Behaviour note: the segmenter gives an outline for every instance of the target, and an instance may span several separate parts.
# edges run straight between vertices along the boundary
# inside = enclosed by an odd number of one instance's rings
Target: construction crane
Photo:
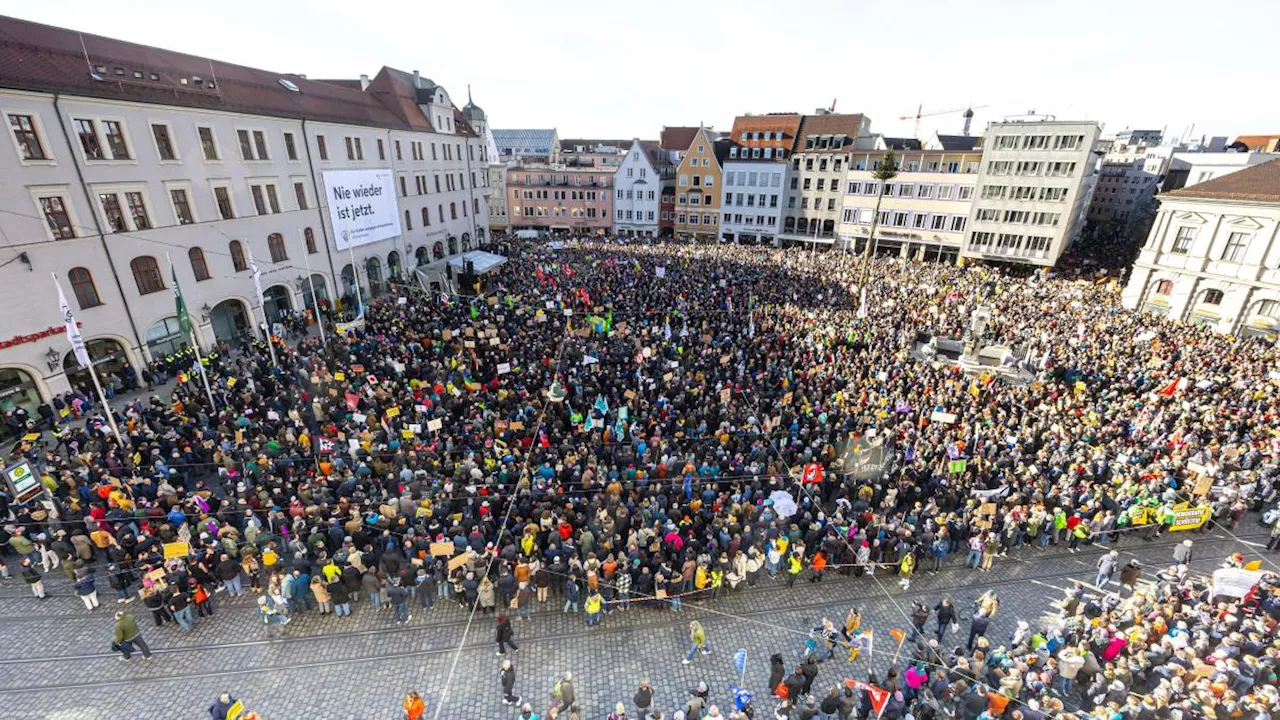
[[[969,135],[970,123],[973,116],[973,110],[988,107],[984,105],[976,106],[972,106],[962,109],[956,109],[926,113],[922,113],[922,104],[918,106],[917,111],[914,116],[900,116],[898,120],[908,120],[914,118],[915,123],[913,135],[915,139],[919,139],[920,120],[924,117],[930,117],[961,112],[965,112],[965,121],[962,135]]]

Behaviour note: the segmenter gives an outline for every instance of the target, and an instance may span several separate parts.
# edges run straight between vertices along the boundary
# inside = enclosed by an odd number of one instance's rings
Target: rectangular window
[[[86,159],[91,160],[100,160],[105,158],[97,133],[96,125],[93,120],[77,119],[75,124],[80,143]]]
[[[263,215],[267,214],[265,201],[265,197],[263,191],[262,186],[258,185],[251,185],[251,193],[257,215]]]
[[[261,160],[265,160],[269,159],[265,137],[265,133],[262,131],[253,131],[254,143],[257,155],[256,154],[256,159]]]
[[[39,197],[40,205],[50,231],[55,239],[68,239],[76,237],[74,228],[71,222],[64,198],[59,196]]]
[[[218,208],[221,219],[233,219],[235,216],[228,187],[215,187],[214,191],[216,203]]]
[[[308,210],[308,203],[304,182],[295,182],[294,185],[295,195],[299,211],[300,210]]]
[[[385,161],[385,149],[383,140],[380,138],[376,139],[377,151],[379,161]]]
[[[254,159],[253,146],[251,137],[249,131],[245,130],[237,130],[237,135],[242,155],[242,159],[248,161]]]
[[[946,185],[940,185],[937,189],[937,200],[948,200],[952,199],[953,191],[954,186]]]
[[[188,197],[185,189],[170,189],[170,197],[178,224],[185,225],[194,223],[194,219],[191,211]]]
[[[355,158],[353,144],[353,138],[349,137],[344,137],[347,159],[352,162]]]
[[[102,207],[108,226],[112,231],[117,233],[126,231],[127,227],[118,195],[114,193],[104,193],[99,196]]]
[[[946,219],[945,216],[936,215],[931,218],[931,229],[937,231],[945,230],[945,223]]]
[[[151,225],[149,219],[141,192],[127,192],[125,195],[131,217],[133,221],[135,229],[140,230],[150,229]]]
[[[161,161],[174,161],[176,158],[169,132],[169,128],[165,125],[161,124],[152,124],[151,127],[157,150],[158,155]]]
[[[956,216],[951,219],[951,231],[956,232],[963,232],[966,226],[967,218],[963,216]]]
[[[198,127],[198,133],[204,155],[205,161],[215,161],[219,159],[216,143],[212,128],[208,127]]]
[[[317,135],[316,138],[318,154],[321,160],[327,161],[328,159],[327,142],[326,144],[325,136],[321,135]]]
[[[286,132],[284,135],[284,139],[287,158],[292,161],[298,160],[295,139],[293,133]]]
[[[970,200],[973,196],[973,186],[959,186],[958,200]]]
[[[355,158],[358,161],[364,161],[363,153],[362,142],[361,138],[356,137],[358,138],[354,138]]]
[[[268,204],[273,214],[279,214],[281,211],[277,190],[275,185],[265,185],[266,189]]]
[[[1196,229],[1192,227],[1180,227],[1177,232],[1171,252],[1177,254],[1187,254],[1191,246],[1196,234]]]
[[[9,114],[10,125],[21,152],[23,160],[44,160],[48,159],[36,128],[33,115]]]
[[[110,149],[113,160],[127,160],[131,158],[126,141],[122,124],[117,121],[105,120],[103,123],[103,129],[106,139],[108,148]]]
[[[1250,234],[1241,232],[1232,232],[1229,236],[1227,244],[1222,257],[1224,261],[1237,263],[1242,262],[1245,256],[1249,242],[1251,238]]]

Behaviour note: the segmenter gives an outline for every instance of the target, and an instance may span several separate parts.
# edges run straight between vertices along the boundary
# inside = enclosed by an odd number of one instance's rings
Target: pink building
[[[589,233],[608,232],[612,222],[612,190],[615,167],[581,167],[561,165],[542,165],[538,166],[517,166],[508,171],[507,183],[509,220],[512,229],[540,229]]]

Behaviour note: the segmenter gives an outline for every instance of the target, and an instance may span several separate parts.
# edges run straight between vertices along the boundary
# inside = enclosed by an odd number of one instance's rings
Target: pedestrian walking
[[[957,614],[954,606],[949,599],[945,598],[934,607],[934,613],[937,624],[935,635],[936,640],[941,643],[945,632],[950,628],[957,623]]]
[[[516,672],[513,664],[508,658],[502,661],[500,668],[500,681],[502,689],[504,704],[511,705],[517,705],[521,704],[521,697],[515,694],[514,690],[516,681]]]
[[[237,700],[228,693],[225,692],[220,695],[208,709],[210,714],[211,720],[233,720],[231,713],[237,702]]]
[[[574,705],[575,699],[574,687],[571,672],[566,671],[553,687],[552,692],[552,709],[553,713],[557,713],[567,711]]]
[[[972,651],[977,638],[984,637],[989,627],[990,619],[984,611],[980,611],[972,617],[970,631],[966,646],[968,650]]]
[[[1113,550],[1099,558],[1096,565],[1097,569],[1097,573],[1094,584],[1096,588],[1101,588],[1105,585],[1110,582],[1119,566],[1118,551]]]
[[[34,596],[39,599],[44,599],[46,594],[41,575],[29,557],[23,557],[21,561],[21,567],[20,571],[24,581],[28,584],[32,591]]]
[[[93,611],[99,607],[99,602],[98,595],[95,583],[95,576],[90,568],[76,569],[77,577],[73,584],[73,588],[84,604],[87,611]]]
[[[1173,552],[1174,565],[1188,564],[1191,562],[1193,553],[1192,552],[1193,540],[1187,539],[1174,547]]]
[[[131,661],[134,647],[142,651],[144,659],[148,660],[152,659],[152,652],[139,630],[134,615],[118,610],[115,614],[115,622],[113,630],[113,649],[121,653],[121,661]]]
[[[397,576],[386,591],[389,600],[393,611],[393,619],[398,626],[409,622],[413,617],[408,613],[410,594],[410,590],[402,586],[400,578]]]
[[[705,655],[711,654],[712,650],[703,627],[697,620],[690,622],[688,627],[690,647],[683,661],[683,664],[690,664],[697,653],[700,652]]]
[[[513,652],[518,651],[518,647],[514,640],[514,631],[510,621],[505,614],[498,614],[496,620],[496,641],[498,645],[497,655],[501,656],[506,654],[506,646],[510,646]]]

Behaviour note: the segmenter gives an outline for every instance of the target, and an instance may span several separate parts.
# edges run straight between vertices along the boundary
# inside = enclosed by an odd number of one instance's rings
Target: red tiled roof
[[[844,135],[852,140],[858,137],[863,118],[862,114],[825,114],[821,115],[805,115],[796,136],[796,142],[792,152],[805,152],[804,137],[811,135]]]
[[[1162,197],[1254,202],[1280,204],[1280,159],[1256,165],[1201,183],[1162,194]]]
[[[296,74],[273,72],[17,19],[0,16],[0,87],[224,111],[389,128],[430,130],[409,93],[407,106],[398,92],[362,92],[343,81],[310,81]],[[106,66],[100,80],[90,77],[90,66]],[[300,88],[296,93],[280,85],[281,78]]]
[[[661,133],[659,143],[662,148],[666,150],[687,151],[689,147],[700,128],[696,126],[676,126],[670,127],[664,126]]]

